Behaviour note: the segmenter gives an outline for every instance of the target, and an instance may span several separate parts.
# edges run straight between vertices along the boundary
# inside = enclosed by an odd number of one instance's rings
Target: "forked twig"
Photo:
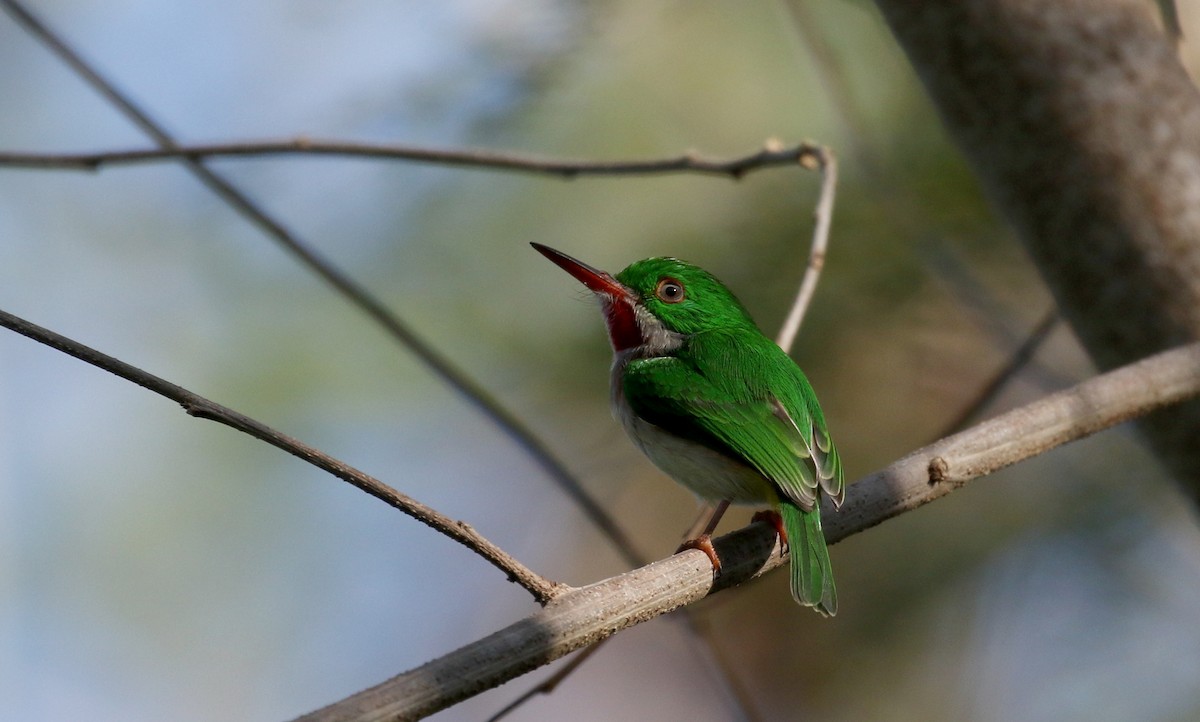
[[[529,591],[540,603],[545,604],[572,588],[542,577],[492,543],[464,522],[453,520],[357,469],[291,437],[285,435],[251,418],[147,372],[66,337],[0,310],[0,325],[134,383],[180,404],[189,415],[218,422],[279,448],[341,479],[471,549],[506,574],[509,579]]]

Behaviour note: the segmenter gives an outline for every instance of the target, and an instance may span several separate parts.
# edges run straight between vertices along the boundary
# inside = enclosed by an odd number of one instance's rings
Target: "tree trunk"
[[[879,0],[884,16],[918,72],[950,132],[965,153],[993,201],[1022,238],[1070,324],[1098,366],[1106,370],[1164,349],[1200,339],[1200,95],[1178,60],[1172,45],[1155,23],[1152,3],[1141,0]],[[1154,449],[1196,501],[1200,501],[1200,400],[1152,414],[1143,425]]]

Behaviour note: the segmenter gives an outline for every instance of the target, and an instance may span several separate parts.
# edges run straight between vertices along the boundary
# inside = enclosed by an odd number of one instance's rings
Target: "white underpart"
[[[645,342],[640,346],[615,353],[610,377],[612,411],[632,440],[655,465],[673,479],[704,499],[712,501],[728,500],[741,504],[760,504],[769,500],[763,495],[769,487],[760,473],[746,465],[707,447],[671,433],[638,417],[632,410],[624,396],[622,378],[625,367],[632,360],[662,358],[682,345],[684,336],[665,327],[659,320],[639,305],[634,312]]]

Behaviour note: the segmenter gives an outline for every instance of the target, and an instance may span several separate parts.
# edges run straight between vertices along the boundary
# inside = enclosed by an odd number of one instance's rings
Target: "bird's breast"
[[[629,361],[618,356],[614,363],[611,380],[611,404],[613,413],[635,445],[661,470],[677,482],[702,498],[712,501],[728,500],[738,504],[755,504],[773,501],[775,494],[769,481],[750,466],[704,445],[673,433],[638,416],[630,406],[624,395],[622,378],[625,364]]]

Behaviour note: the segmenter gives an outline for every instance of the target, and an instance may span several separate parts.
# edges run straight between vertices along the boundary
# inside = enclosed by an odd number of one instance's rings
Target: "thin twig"
[[[558,670],[537,685],[531,688],[487,719],[486,722],[498,722],[530,700],[539,695],[550,694],[608,641],[614,638],[610,636],[582,649]],[[751,722],[762,718],[750,702],[751,693],[740,684],[724,658],[720,654],[709,638],[701,632],[694,616],[682,617],[689,626],[689,630],[703,640],[707,640],[711,643],[703,648],[713,657],[712,662],[724,676],[725,680],[739,705],[744,719]],[[688,612],[688,608],[682,608],[676,611],[677,616]]]
[[[569,661],[553,674],[515,699],[486,720],[486,722],[497,722],[536,696],[543,694],[552,694],[557,687],[581,665],[600,649],[606,640],[601,640],[592,645],[581,650]]]
[[[713,541],[723,563],[722,574],[714,579],[707,555],[694,549],[562,595],[538,612],[502,630],[376,686],[301,718],[307,722],[379,722],[417,719],[447,707],[619,631],[758,576],[784,563],[774,528],[760,521]],[[828,543],[834,543],[949,494],[971,480],[1130,419],[1200,394],[1200,342],[1156,355],[1100,375],[930,445],[855,483],[855,494],[824,525]]]
[[[1006,310],[958,253],[942,243],[926,246],[921,253],[930,269],[932,279],[947,290],[965,312],[970,314],[978,327],[1000,348],[1013,348],[1004,364],[992,374],[970,400],[932,439],[941,438],[960,431],[985,408],[992,403],[1017,376],[1035,367],[1032,362],[1060,318],[1057,307],[1051,304],[1031,330],[1021,333],[1013,330],[999,320],[1008,315]],[[1044,378],[1062,375],[1045,373],[1043,368],[1036,385],[1042,390],[1067,383],[1064,379]]]
[[[552,158],[535,155],[478,149],[440,149],[423,146],[326,139],[297,138],[281,140],[244,141],[186,145],[172,143],[163,147],[72,153],[0,152],[0,165],[45,169],[95,170],[101,167],[171,160],[197,161],[210,158],[255,157],[289,155],[354,157],[379,160],[403,160],[427,164],[487,170],[548,175],[569,179],[582,176],[626,176],[686,173],[722,176],[737,179],[755,170],[792,165],[815,150],[807,143],[785,148],[770,142],[761,150],[744,156],[727,159],[707,158],[691,152],[678,156],[654,159],[603,161]],[[15,0],[0,0],[8,5]]]
[[[451,519],[380,481],[300,441],[285,435],[253,419],[140,369],[66,337],[0,310],[0,325],[134,383],[180,404],[190,416],[214,421],[247,434],[285,451],[341,479],[469,548],[505,573],[509,579],[526,589],[543,605],[571,588],[542,577],[492,543],[464,522]]]
[[[753,704],[751,696],[738,679],[734,672],[718,652],[714,640],[707,634],[688,608],[680,608],[677,613],[696,645],[696,649],[721,675],[734,701],[745,720],[751,722],[761,719]],[[489,718],[486,722],[496,722],[517,709],[537,696],[552,694],[559,685],[580,666],[598,651],[611,637],[605,637],[580,651],[573,659],[554,674],[529,689]],[[726,500],[717,505],[705,504],[696,520],[685,534],[685,539],[695,538],[707,520],[708,528],[714,528],[729,505]]]
[[[185,152],[168,132],[17,0],[0,0],[2,4],[24,28],[40,40],[162,148],[152,152],[182,160],[190,172],[212,191],[291,253],[303,264],[384,329],[394,339],[414,353],[430,370],[506,433],[510,439],[531,456],[547,475],[579,506],[586,517],[606,536],[629,566],[639,565],[645,562],[623,530],[531,429],[506,408],[496,398],[427,342],[375,297],[270,216],[244,193],[206,166],[193,154]]]
[[[815,226],[806,271],[792,307],[777,337],[777,343],[786,352],[790,353],[808,307],[815,292],[824,263],[827,250],[837,183],[837,162],[832,150],[822,146],[816,147],[800,161],[805,167],[818,169],[822,177],[820,195],[814,213]]]
[[[987,407],[999,394],[1028,364],[1056,326],[1060,318],[1056,306],[1047,311],[1016,350],[1012,354],[1003,367],[998,370],[979,392],[971,403],[967,406],[948,424],[937,438],[941,438],[960,431],[983,409]]]

